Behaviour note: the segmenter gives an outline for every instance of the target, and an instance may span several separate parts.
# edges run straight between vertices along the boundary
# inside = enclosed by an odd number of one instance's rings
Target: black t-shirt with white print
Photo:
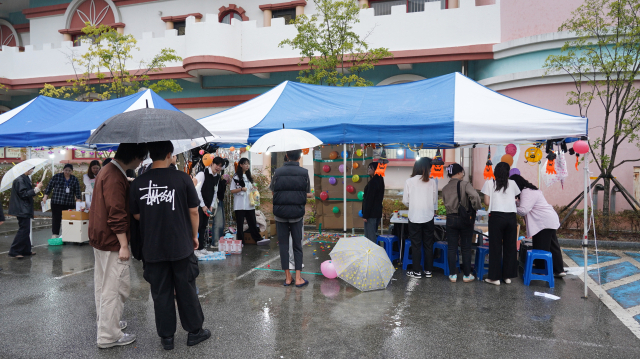
[[[194,252],[192,237],[192,228],[189,209],[198,207],[199,201],[195,187],[190,177],[186,173],[168,168],[149,169],[132,182],[130,190],[130,209],[132,214],[140,214],[140,226],[143,243],[143,257],[146,262],[176,261],[186,258]]]

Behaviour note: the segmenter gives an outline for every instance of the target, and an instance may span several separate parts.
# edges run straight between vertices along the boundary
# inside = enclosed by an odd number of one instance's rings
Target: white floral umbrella
[[[32,168],[35,168],[34,172],[39,170],[43,168],[48,162],[48,160],[39,158],[33,158],[19,163],[9,170],[3,177],[0,186],[0,192],[4,191],[11,188],[14,180]]]
[[[375,244],[365,237],[352,237],[340,239],[336,245],[330,253],[331,258],[339,277],[355,287],[363,291],[367,291],[381,289],[385,289],[390,281],[395,269],[392,264],[383,248]]]

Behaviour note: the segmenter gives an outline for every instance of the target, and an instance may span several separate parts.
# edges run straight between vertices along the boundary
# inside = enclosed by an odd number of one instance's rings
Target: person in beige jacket
[[[462,218],[459,213],[459,205],[462,205],[467,211],[471,205],[473,210],[478,210],[481,206],[480,198],[477,192],[469,182],[462,180],[464,176],[464,171],[461,165],[454,163],[447,167],[448,176],[450,177],[450,181],[442,190],[443,201],[446,209],[447,218],[446,225],[446,232],[448,244],[448,260],[450,272],[449,278],[451,282],[457,282],[457,272],[456,261],[458,245],[460,245],[462,253],[462,270],[464,275],[463,282],[470,282],[475,279],[471,272],[471,241],[473,236],[474,224],[469,225],[462,223]]]

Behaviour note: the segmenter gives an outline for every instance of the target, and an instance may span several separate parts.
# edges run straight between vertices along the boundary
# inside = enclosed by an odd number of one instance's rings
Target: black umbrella
[[[208,137],[213,136],[210,132],[196,120],[181,112],[161,109],[149,108],[145,108],[116,115],[110,118],[100,125],[93,133],[86,143],[93,144],[134,143],[143,143],[170,140],[183,140]]]

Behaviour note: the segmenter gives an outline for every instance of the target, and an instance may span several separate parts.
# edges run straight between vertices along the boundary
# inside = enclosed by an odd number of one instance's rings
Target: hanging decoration
[[[576,160],[575,167],[576,171],[579,171],[579,154],[576,154]]]
[[[378,165],[376,170],[375,173],[376,175],[380,175],[381,177],[385,177],[385,172],[389,161],[387,158],[385,149],[384,151],[383,149],[380,157],[378,161]],[[372,144],[373,148],[375,148],[375,144]]]
[[[443,178],[444,170],[444,162],[442,159],[442,157],[440,149],[437,149],[436,155],[434,157],[432,164],[431,177],[434,178]]]
[[[581,140],[575,142],[573,146],[573,149],[576,153],[581,154],[587,154],[585,153],[589,152],[589,145],[587,141],[581,139]]]
[[[552,151],[548,154],[547,158],[546,173],[549,174],[557,174],[555,167],[555,161],[557,157],[555,153]]]
[[[310,150],[308,149],[310,148],[304,148],[306,149],[302,149],[302,153],[305,155],[308,155]]]
[[[485,180],[491,179],[495,179],[495,177],[493,171],[491,157],[491,149],[489,145],[488,155],[486,164],[483,175]]]
[[[533,164],[537,163],[541,163],[540,162],[542,158],[542,151],[537,147],[531,147],[526,150],[525,151],[525,163]]]

